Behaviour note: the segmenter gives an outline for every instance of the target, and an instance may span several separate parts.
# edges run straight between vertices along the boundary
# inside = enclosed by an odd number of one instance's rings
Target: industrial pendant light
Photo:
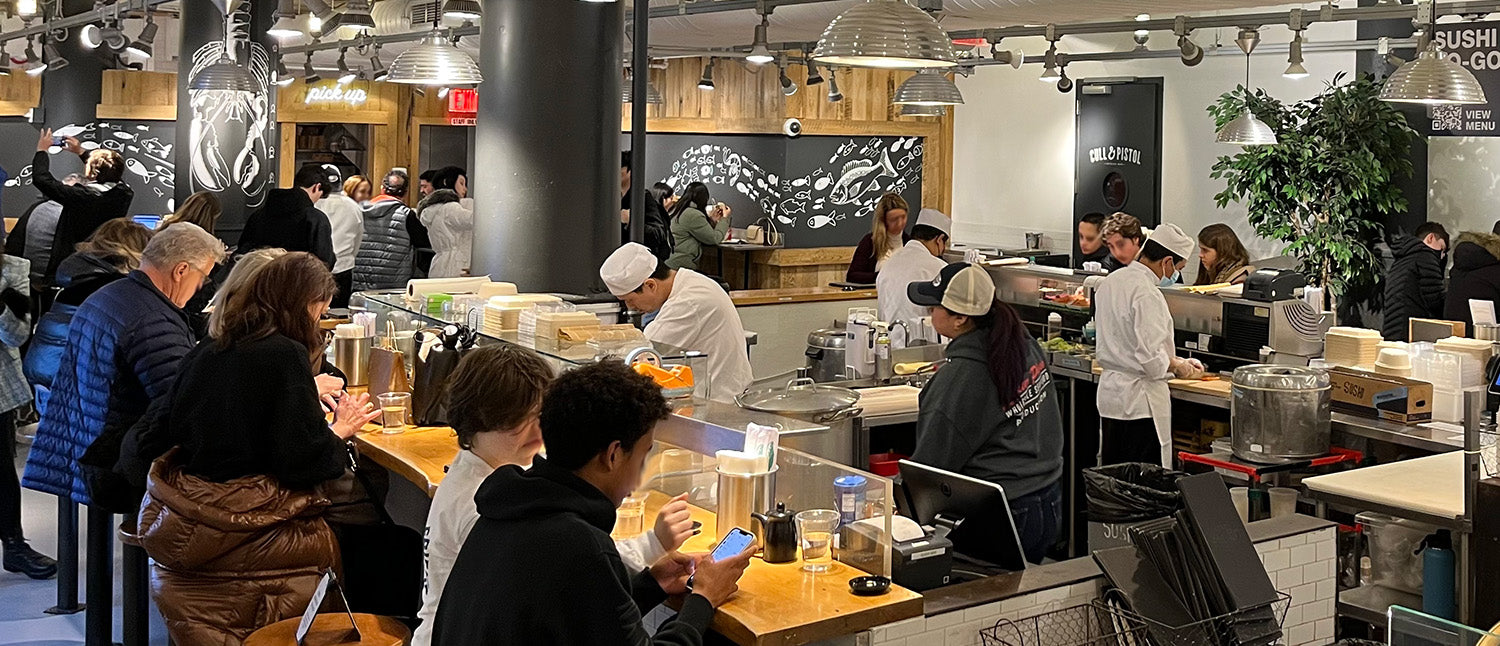
[[[393,61],[389,69],[388,82],[425,85],[464,86],[476,85],[484,81],[479,67],[469,55],[457,47],[440,33],[436,26],[431,32],[414,46],[401,54]]]
[[[756,26],[754,40],[751,51],[744,59],[748,62],[757,66],[768,64],[775,61],[775,57],[769,52],[767,39],[768,15],[762,14],[760,23]]]
[[[337,28],[343,37],[350,38],[356,36],[367,30],[373,30],[375,26],[369,7],[369,0],[348,0],[342,12],[337,15]]]
[[[1379,99],[1390,102],[1429,104],[1486,104],[1485,92],[1473,74],[1458,64],[1444,57],[1431,37],[1432,31],[1435,27],[1432,2],[1424,0],[1417,3],[1417,16],[1413,23],[1421,30],[1418,45],[1419,52],[1416,59],[1401,65],[1384,82]]]
[[[959,105],[963,104],[964,100],[960,91],[943,73],[933,69],[924,69],[919,71],[904,82],[897,89],[892,100],[892,104],[903,105],[934,106]]]
[[[942,117],[947,115],[947,107],[942,105],[903,104],[901,111],[901,116],[922,117]]]
[[[957,65],[957,55],[951,41],[938,23],[927,13],[903,0],[862,0],[830,22],[819,40],[812,57],[821,63],[865,67],[900,69],[916,69],[932,67],[951,67]]]
[[[286,40],[304,35],[303,25],[299,24],[296,0],[278,0],[278,5],[274,14],[275,20],[271,28],[267,30],[266,34],[279,40]]]
[[[224,91],[254,93],[259,89],[253,76],[243,67],[234,63],[227,55],[221,54],[216,61],[198,72],[190,82],[189,89],[197,91]]]
[[[471,22],[476,22],[481,19],[483,11],[480,3],[475,0],[445,0],[442,5],[443,17],[450,19]]]
[[[1216,133],[1216,142],[1245,146],[1274,145],[1278,142],[1274,131],[1265,123],[1254,116],[1249,107],[1250,79],[1249,67],[1251,54],[1260,41],[1258,30],[1247,29],[1241,30],[1236,41],[1246,56],[1246,104],[1239,116],[1227,123]]]

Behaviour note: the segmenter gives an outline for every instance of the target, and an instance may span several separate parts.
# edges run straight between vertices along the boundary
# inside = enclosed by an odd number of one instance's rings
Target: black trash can
[[[1083,470],[1088,528],[1088,550],[1096,550],[1129,545],[1127,530],[1134,525],[1168,516],[1181,509],[1181,496],[1176,485],[1178,479],[1189,474],[1146,463],[1126,463]]]

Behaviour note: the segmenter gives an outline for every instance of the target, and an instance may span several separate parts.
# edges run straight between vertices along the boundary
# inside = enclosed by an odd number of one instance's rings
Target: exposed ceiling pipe
[[[824,3],[837,0],[695,0],[691,1],[679,0],[676,6],[654,8],[649,11],[651,19],[745,10],[756,10],[763,1],[766,12],[772,11],[778,7]]]
[[[1067,54],[1069,63],[1088,61],[1093,62],[1180,58],[1180,49],[1175,48],[1160,50],[1138,50]],[[1379,50],[1381,39],[1369,40],[1338,41],[1303,44],[1303,53],[1320,52],[1340,52],[1370,50]],[[1255,55],[1283,55],[1289,52],[1290,43],[1261,45],[1255,49]],[[984,67],[998,65],[1012,66],[1010,62],[987,59],[960,62],[960,67]],[[1244,56],[1239,49],[1230,47],[1208,46],[1203,48],[1208,55],[1225,55]],[[1415,47],[1416,38],[1403,39],[1386,39],[1386,43],[1393,48]],[[1023,62],[1033,64],[1044,63],[1045,57],[1041,55],[1024,56]]]

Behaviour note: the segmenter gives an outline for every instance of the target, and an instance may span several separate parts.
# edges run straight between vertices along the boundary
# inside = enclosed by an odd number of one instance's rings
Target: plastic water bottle
[[[1058,313],[1054,312],[1048,315],[1046,327],[1046,340],[1061,338],[1062,315]]]
[[[1455,589],[1455,568],[1456,558],[1452,546],[1452,539],[1448,530],[1439,530],[1424,539],[1422,552],[1423,568],[1423,586],[1422,609],[1424,613],[1437,617],[1450,620],[1456,619]]]

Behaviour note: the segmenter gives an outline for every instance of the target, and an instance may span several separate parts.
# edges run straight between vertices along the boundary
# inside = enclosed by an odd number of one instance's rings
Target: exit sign
[[[448,94],[448,113],[472,114],[477,113],[478,101],[477,89],[468,88],[456,88],[450,90]]]

